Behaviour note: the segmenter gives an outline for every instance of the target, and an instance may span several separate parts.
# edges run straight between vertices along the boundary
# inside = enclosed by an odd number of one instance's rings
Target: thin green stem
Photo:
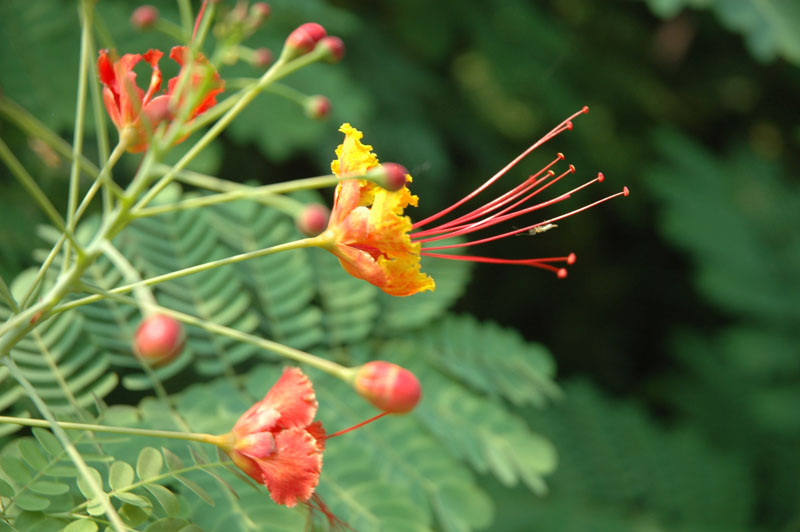
[[[102,170],[99,171],[94,182],[81,202],[73,219],[73,223],[77,224],[88,207],[95,193],[103,180],[110,179],[109,174],[110,171],[124,152],[124,145],[120,143],[115,148]],[[65,241],[65,236],[62,236],[55,244],[40,268],[34,281],[28,289],[22,300],[24,309],[29,304],[30,299],[48,271],[53,261],[58,254]]]
[[[73,149],[71,145],[37,119],[26,110],[7,98],[0,96],[0,113],[7,117],[26,133],[31,136],[40,139],[53,149],[60,155],[68,160],[73,161]],[[87,175],[95,179],[100,170],[90,160],[82,155],[78,160],[81,170]]]
[[[301,107],[305,107],[306,102],[309,96],[291,87],[281,84],[275,83],[268,87],[265,91],[282,97],[295,103]]]
[[[65,430],[85,430],[94,432],[173,439],[206,443],[212,443],[217,440],[216,436],[202,433],[193,433],[137,428],[121,427],[82,423],[54,421],[52,423],[48,421],[30,418],[21,418],[6,416],[0,416],[0,423],[13,424],[32,427],[53,428],[53,423],[59,428]]]
[[[191,171],[182,170],[176,173],[176,180],[205,189],[223,192],[224,194],[203,197],[200,206],[246,198],[258,199],[265,196],[283,194],[296,191],[324,188],[337,185],[343,178],[333,175],[326,175],[281,182],[257,187],[246,185]],[[150,216],[174,210],[181,210],[186,202],[199,200],[202,198],[193,198],[171,205],[165,205],[146,208],[134,213],[138,216]],[[166,165],[157,165],[153,167],[158,171],[168,172],[172,168]],[[369,177],[364,175],[352,177],[362,179]]]
[[[89,83],[91,91],[93,116],[97,131],[97,138],[98,152],[100,160],[108,161],[110,154],[110,147],[108,137],[108,129],[103,106],[102,97],[98,80],[97,64],[93,61],[89,61],[91,81]],[[110,213],[112,206],[112,197],[110,187],[104,187],[102,196],[103,200],[103,212],[106,216]],[[89,53],[90,57],[96,57],[96,50],[93,35],[90,31],[89,36]],[[109,169],[108,178],[108,182],[113,182],[112,176]]]
[[[45,428],[50,428],[65,450],[94,495],[100,499],[102,506],[114,529],[120,532],[124,531],[125,526],[113,506],[107,498],[99,496],[103,493],[102,486],[97,483],[89,468],[76,448],[36,390],[16,364],[10,357],[5,357],[2,361],[8,368],[12,375],[23,388],[29,397],[46,420],[32,420],[38,424],[26,426],[37,426]],[[0,420],[7,419],[12,420],[16,418],[7,418],[3,416]]]
[[[81,4],[81,40],[74,133],[73,142],[73,153],[68,195],[66,223],[68,227],[73,227],[73,219],[77,208],[80,182],[79,178],[80,168],[79,161],[82,155],[87,86],[90,57],[89,58],[92,26],[92,7],[87,0],[83,0]],[[70,244],[75,245],[69,238],[65,246],[64,257],[62,264],[62,271],[66,272],[70,264],[71,258]]]
[[[144,306],[149,307],[151,312],[155,312],[172,317],[177,320],[235,340],[250,344],[292,360],[314,367],[346,382],[351,382],[354,374],[355,369],[342,366],[334,362],[300,350],[238,330],[202,319],[195,316],[158,305],[149,305],[145,303]],[[98,294],[125,303],[136,306],[140,304],[135,299],[110,292],[98,290]]]
[[[83,253],[83,251],[75,239],[72,231],[68,229],[62,217],[46,195],[27,171],[2,139],[0,139],[0,157],[11,172],[25,189],[33,198],[54,225],[63,232],[79,253]]]
[[[13,312],[19,312],[19,307],[14,297],[4,279],[0,275],[0,294],[6,301]]]
[[[122,253],[117,250],[110,241],[105,241],[102,247],[104,253],[112,262],[125,278],[137,285],[133,290],[137,300],[145,302],[151,305],[157,305],[157,301],[149,287],[142,283],[142,279],[138,272]]]
[[[215,138],[220,134],[241,111],[267,86],[293,72],[318,60],[328,52],[321,47],[292,61],[286,62],[280,59],[260,78],[258,84],[243,95],[197,142],[174,166],[172,171],[163,176],[139,201],[136,205],[136,210],[144,207],[174,179],[177,172],[181,170]]]
[[[193,27],[193,17],[191,5],[189,0],[178,0],[179,13],[181,24],[181,40],[187,42],[190,40]]]
[[[111,171],[121,157],[125,152],[125,145],[121,142],[119,142],[106,160],[105,164],[87,192],[77,209],[73,218],[73,228],[84,214],[99,188],[104,185],[103,190],[110,192],[113,188],[119,195],[123,194],[120,188],[115,184],[111,178]],[[108,214],[106,207],[110,210],[111,205],[104,201],[104,213]]]
[[[165,274],[145,279],[141,281],[125,285],[108,291],[109,294],[123,294],[131,291],[140,286],[150,286],[214,268],[236,263],[284,251],[309,247],[318,247],[323,246],[327,243],[318,236],[299,240],[249,252],[244,253],[186,268]],[[62,304],[52,310],[52,313],[56,313],[101,300],[104,296],[96,295],[88,296]]]

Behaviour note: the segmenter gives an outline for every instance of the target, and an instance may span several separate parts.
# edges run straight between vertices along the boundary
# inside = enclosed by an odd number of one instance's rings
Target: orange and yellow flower
[[[329,243],[328,249],[337,256],[344,269],[350,274],[377,286],[390,295],[405,296],[435,288],[434,279],[420,271],[420,244],[412,242],[409,236],[412,226],[411,220],[403,212],[408,205],[417,206],[418,197],[411,194],[406,185],[395,191],[387,190],[366,179],[344,179],[337,185],[334,202],[325,236]],[[361,175],[379,166],[378,158],[372,151],[372,147],[361,143],[363,133],[346,123],[341,126],[340,131],[345,134],[345,140],[336,150],[337,159],[333,161],[331,166],[333,173],[341,177],[352,175]],[[407,182],[411,182],[411,175],[406,175]]]
[[[512,259],[470,255],[440,253],[440,251],[479,245],[521,234],[538,234],[557,227],[554,223],[618,197],[629,195],[628,188],[568,212],[533,223],[472,240],[444,243],[440,241],[473,234],[570,199],[573,195],[593,184],[605,181],[602,173],[582,184],[547,200],[536,202],[532,200],[558,182],[577,171],[572,164],[558,174],[554,168],[566,158],[560,152],[544,167],[501,195],[477,208],[444,222],[438,221],[483,193],[523,159],[553,138],[573,128],[572,119],[589,111],[586,106],[560,123],[476,189],[445,209],[413,224],[403,211],[408,205],[417,206],[418,198],[408,191],[411,175],[390,171],[403,167],[387,162],[382,168],[389,190],[385,189],[368,179],[358,179],[351,176],[362,176],[380,166],[371,146],[361,143],[362,133],[346,123],[339,130],[345,134],[345,141],[336,149],[337,159],[332,162],[332,172],[344,179],[338,183],[327,231],[319,236],[321,244],[335,254],[346,271],[377,286],[390,295],[406,296],[435,288],[434,279],[420,271],[420,256],[494,264],[522,265],[547,270],[563,278],[567,276],[566,266],[575,263],[575,254],[544,258]]]
[[[106,50],[100,50],[97,65],[99,78],[103,86],[103,99],[107,112],[119,132],[127,151],[135,153],[145,150],[148,146],[148,139],[155,127],[161,122],[172,118],[173,111],[179,107],[175,92],[181,78],[186,75],[190,52],[186,46],[177,46],[172,48],[169,56],[181,66],[180,74],[169,80],[167,91],[161,95],[162,76],[158,64],[163,55],[161,51],[152,49],[144,54],[125,54],[118,59]],[[188,117],[189,121],[216,104],[216,96],[224,90],[224,82],[202,54],[197,54],[192,65],[192,75],[187,92],[198,91],[202,93],[193,95],[193,106]],[[136,74],[132,69],[142,59],[150,65],[152,71],[147,91],[142,90],[136,83]]]

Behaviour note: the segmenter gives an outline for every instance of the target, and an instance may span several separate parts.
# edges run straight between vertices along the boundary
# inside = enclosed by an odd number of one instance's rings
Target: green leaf
[[[11,497],[16,493],[13,487],[2,479],[0,479],[0,496],[7,497]]]
[[[89,484],[84,476],[80,476],[77,481],[78,487],[83,495],[88,499],[92,499],[94,497],[100,494],[95,494],[92,488]],[[90,467],[88,470],[88,474],[92,477],[94,481],[96,486],[102,486],[102,478],[99,472],[95,469]]]
[[[98,530],[98,526],[96,522],[88,519],[81,519],[72,522],[63,529],[63,532],[95,532]]]
[[[179,510],[178,500],[174,493],[162,485],[154,484],[146,484],[145,487],[159,502],[169,517],[177,514]]]
[[[142,506],[127,504],[123,504],[119,510],[119,514],[127,526],[136,527],[145,522],[152,514],[152,505]]]
[[[173,532],[182,530],[186,527],[193,526],[189,522],[184,519],[170,517],[157,520],[146,528],[144,532]]]
[[[136,471],[140,479],[145,480],[155,477],[161,473],[163,466],[163,457],[159,451],[150,447],[146,447],[141,450],[137,462]]]
[[[13,481],[18,484],[27,484],[33,479],[32,475],[19,458],[3,454],[5,455],[0,456],[0,465],[4,473]]]
[[[49,464],[47,459],[42,452],[40,447],[34,439],[23,438],[23,439],[18,440],[18,448],[22,457],[29,466],[34,470],[41,470],[47,467]]]
[[[64,452],[63,448],[57,438],[48,430],[36,427],[32,429],[33,434],[43,449],[52,456],[61,456]]]
[[[40,511],[44,510],[50,506],[50,501],[44,497],[30,493],[23,493],[16,498],[15,501],[16,505],[22,509],[28,511]]]
[[[44,480],[37,480],[30,484],[29,488],[32,492],[43,495],[49,496],[63,494],[69,492],[69,486],[63,483]]]
[[[119,461],[112,463],[109,473],[109,484],[112,490],[123,490],[132,484],[135,479],[135,473],[133,467],[126,462]]]
[[[214,506],[215,504],[214,499],[198,484],[182,476],[176,476],[175,477],[176,479],[209,505]]]
[[[167,448],[162,446],[161,450],[166,461],[167,467],[169,471],[173,471],[182,469],[185,467],[184,463],[181,458]]]
[[[141,496],[134,493],[125,491],[113,493],[114,497],[127,504],[138,507],[143,508],[151,508],[152,504],[150,500],[146,497]]]

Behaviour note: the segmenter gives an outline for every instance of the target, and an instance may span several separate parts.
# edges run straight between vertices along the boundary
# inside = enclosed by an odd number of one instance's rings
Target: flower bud
[[[264,2],[257,2],[252,5],[251,9],[251,13],[254,18],[256,18],[258,23],[262,23],[270,16],[271,12],[271,7],[268,3]]]
[[[421,396],[421,387],[419,381],[411,371],[392,363],[384,361],[373,361],[365,364],[359,368],[355,376],[354,387],[358,393],[376,407],[386,412],[400,414],[410,412],[417,404]]]
[[[338,37],[333,36],[329,36],[320,40],[318,46],[326,48],[328,53],[324,60],[330,63],[337,63],[343,58],[345,51],[345,47],[342,40]]]
[[[332,107],[330,101],[327,97],[320,95],[316,95],[308,98],[305,104],[305,115],[315,120],[322,120],[328,117]]]
[[[302,233],[308,236],[315,236],[323,232],[327,226],[330,213],[329,209],[323,204],[313,203],[306,206],[301,213],[296,219],[296,226]]]
[[[139,30],[147,30],[152,28],[155,24],[159,17],[159,10],[155,7],[151,5],[142,5],[134,10],[129,21],[133,27]]]
[[[396,191],[402,189],[408,181],[408,172],[405,167],[397,163],[387,162],[371,170],[365,174],[365,177],[374,182],[383,188],[390,191]]]
[[[272,51],[267,48],[258,48],[253,51],[253,55],[251,61],[254,66],[260,68],[266,68],[272,63],[273,59],[273,55]]]
[[[320,25],[316,23],[305,23],[300,26],[291,32],[285,43],[285,49],[284,53],[287,54],[287,58],[290,59],[303,55],[313,50],[318,42],[326,36],[326,30]]]
[[[145,318],[137,329],[134,338],[133,349],[136,355],[154,368],[163,365],[174,359],[181,351],[185,344],[185,332],[182,325],[174,319],[165,315],[155,314]]]

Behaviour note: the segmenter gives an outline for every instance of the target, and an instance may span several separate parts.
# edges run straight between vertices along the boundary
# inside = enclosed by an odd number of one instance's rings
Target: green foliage
[[[797,31],[800,21],[800,6],[794,0],[773,0],[769,2],[755,2],[747,0],[647,0],[654,13],[662,17],[672,17],[686,7],[711,9],[726,28],[744,35],[750,52],[759,60],[768,61],[780,56],[796,64],[800,64],[800,38]]]
[[[560,454],[559,467],[552,478],[552,489],[547,498],[535,504],[536,525],[530,530],[579,530],[598,519],[597,530],[687,530],[720,531],[751,530],[749,524],[755,508],[755,494],[751,482],[751,473],[742,457],[708,445],[698,433],[686,427],[674,427],[667,431],[655,424],[639,407],[605,397],[593,386],[583,381],[571,381],[565,384],[565,401],[556,407],[539,412],[530,412],[525,416],[529,423],[552,439]]]
[[[726,158],[716,158],[675,132],[663,131],[656,137],[664,162],[651,172],[648,183],[662,203],[662,231],[690,254],[697,267],[696,284],[708,300],[734,317],[734,324],[713,334],[691,330],[677,330],[673,340],[675,355],[693,378],[670,376],[663,381],[662,390],[673,390],[666,396],[687,418],[695,421],[718,443],[747,454],[771,478],[762,503],[770,507],[770,523],[778,523],[795,513],[800,466],[792,451],[800,440],[800,428],[794,406],[800,399],[795,383],[800,373],[800,363],[797,356],[800,289],[795,273],[800,266],[800,239],[796,233],[782,230],[799,224],[800,191],[795,184],[783,178],[779,166],[767,163],[746,150],[735,149]]]

